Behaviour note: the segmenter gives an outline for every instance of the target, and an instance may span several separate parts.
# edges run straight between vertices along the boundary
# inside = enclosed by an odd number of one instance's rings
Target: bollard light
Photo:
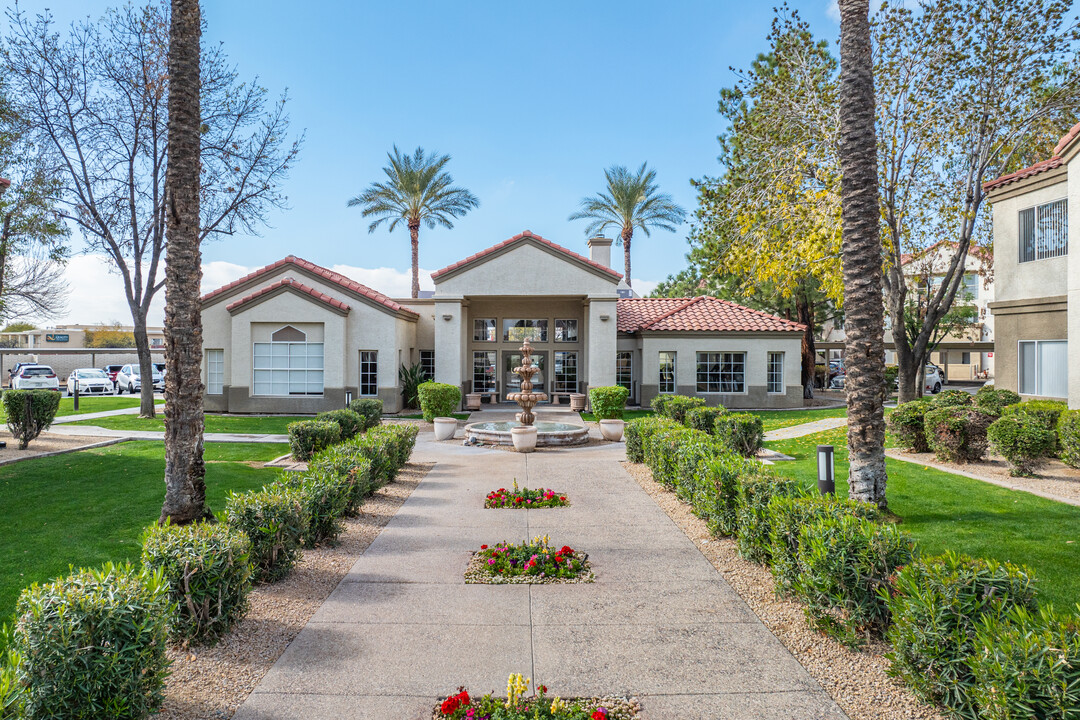
[[[351,405],[353,398],[353,394],[351,390],[346,390],[345,395],[345,406],[347,409]]]
[[[835,494],[834,461],[834,446],[830,445],[817,445],[818,488],[821,495],[830,494]]]

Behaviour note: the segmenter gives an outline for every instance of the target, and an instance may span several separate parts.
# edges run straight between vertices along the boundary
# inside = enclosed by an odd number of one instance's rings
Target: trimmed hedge
[[[461,404],[461,389],[453,385],[431,381],[427,381],[418,386],[419,401],[425,422],[433,422],[435,417],[450,417]]]
[[[230,493],[224,511],[227,524],[245,534],[251,542],[251,557],[256,579],[265,582],[272,582],[286,576],[301,557],[301,545],[307,523],[301,496],[298,491],[277,485],[266,487],[256,492]]]
[[[984,455],[987,447],[987,429],[993,417],[973,407],[947,406],[926,412],[924,420],[927,443],[940,461],[964,463],[979,461]]]
[[[170,662],[166,656],[169,622],[174,614],[169,598],[169,586],[161,572],[141,572],[128,565],[105,564],[101,569],[82,569],[64,578],[25,589],[19,598],[12,650],[19,656],[14,675],[22,688],[20,695],[9,707],[18,708],[28,718],[58,718],[81,720],[144,718],[160,709]]]
[[[283,489],[296,491],[300,500],[306,522],[302,539],[304,546],[310,548],[324,542],[333,543],[345,528],[342,519],[348,509],[353,493],[355,482],[352,477],[335,474],[329,474],[310,469],[302,473],[282,473],[275,485]]]
[[[969,661],[983,650],[975,643],[975,630],[984,618],[1000,618],[1013,607],[1035,610],[1035,582],[1029,570],[1018,566],[948,553],[942,556],[920,558],[900,570],[893,580],[888,601],[893,623],[885,636],[894,648],[887,656],[891,663],[888,673],[900,678],[925,701],[947,708],[961,717],[977,717],[978,713],[972,695],[974,680]]]
[[[380,424],[383,411],[383,404],[382,400],[374,398],[361,398],[352,401],[349,405],[349,409],[361,416],[363,421],[362,430],[367,430]]]
[[[1016,393],[1012,391],[1004,389],[998,389],[993,386],[985,385],[975,394],[975,405],[985,412],[996,414],[1000,415],[1006,407],[1016,404],[1021,402],[1021,397]]]
[[[912,452],[922,453],[930,451],[924,423],[926,413],[935,408],[931,401],[925,398],[900,404],[886,419],[890,430],[903,447]]]
[[[337,422],[320,420],[308,420],[289,423],[287,428],[289,436],[289,442],[293,458],[298,461],[307,461],[316,453],[339,442],[341,438],[341,427]]]
[[[755,472],[744,475],[740,480],[739,487],[737,518],[737,541],[740,554],[747,559],[765,565],[771,565],[771,517],[769,511],[769,505],[773,498],[786,497],[805,497],[808,493],[797,480],[774,475],[759,465]]]
[[[58,391],[48,390],[7,390],[2,393],[2,400],[7,419],[7,426],[13,437],[19,441],[19,449],[24,449],[45,430],[50,427],[57,413],[61,395]],[[29,421],[27,417],[27,408],[29,404]]]
[[[1066,403],[1062,402],[1045,400],[1031,400],[1011,405],[1004,409],[1001,416],[1029,418],[1041,424],[1047,429],[1053,433],[1054,445],[1050,453],[1056,456],[1058,449],[1057,426],[1061,415],[1068,409]]]
[[[624,431],[627,456],[628,461],[638,463],[645,463],[644,444],[646,437],[663,427],[674,423],[667,418],[658,416],[635,419],[627,423]]]
[[[726,414],[727,410],[722,406],[717,406],[713,407],[695,407],[688,410],[685,415],[685,424],[689,427],[710,434],[715,434],[716,430],[716,424],[719,417]]]
[[[934,396],[932,396],[931,401],[936,408],[953,407],[967,407],[975,404],[974,396],[962,390],[945,390]]]
[[[309,472],[325,477],[334,477],[348,486],[344,515],[354,516],[363,500],[377,489],[382,483],[381,479],[375,478],[367,450],[370,443],[353,443],[345,442],[327,449],[321,452],[310,461],[308,467]]]
[[[748,413],[725,413],[716,418],[715,425],[715,434],[722,439],[736,452],[746,457],[752,457],[756,455],[764,440],[763,420],[758,416]]]
[[[589,388],[588,392],[591,409],[597,420],[606,419],[623,419],[625,407],[629,394],[629,390],[621,386],[602,386]]]
[[[1068,410],[1061,413],[1057,427],[1057,432],[1059,447],[1059,452],[1061,460],[1071,467],[1080,468],[1080,410]]]
[[[693,408],[705,406],[704,398],[678,395],[660,395],[652,401],[652,406],[657,414],[684,424],[686,413]]]
[[[340,440],[347,440],[355,436],[364,429],[364,419],[357,413],[349,409],[340,409],[316,414],[316,421],[326,421],[338,423],[340,430]]]
[[[1057,445],[1056,431],[1053,426],[1047,426],[1044,418],[1032,415],[1015,413],[1004,415],[993,422],[987,429],[987,437],[993,448],[1010,463],[1010,475],[1024,477],[1031,476],[1044,459],[1054,455]]]

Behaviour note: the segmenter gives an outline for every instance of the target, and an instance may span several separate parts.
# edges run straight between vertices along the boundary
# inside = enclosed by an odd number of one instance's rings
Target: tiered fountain
[[[513,441],[512,431],[516,428],[528,428],[535,427],[536,437],[536,446],[554,446],[577,445],[588,442],[588,429],[582,425],[550,422],[536,422],[533,410],[537,403],[547,399],[547,394],[540,392],[534,392],[532,378],[540,369],[533,364],[531,356],[533,351],[527,337],[520,349],[522,354],[521,365],[512,371],[521,379],[519,392],[508,394],[507,399],[517,402],[522,411],[516,414],[516,421],[470,423],[465,429],[466,436],[486,444],[512,445]]]

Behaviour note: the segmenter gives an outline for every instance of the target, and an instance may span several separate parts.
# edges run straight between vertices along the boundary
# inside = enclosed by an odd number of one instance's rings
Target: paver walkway
[[[137,440],[164,440],[164,431],[127,430],[104,428],[96,426],[68,425],[54,426],[45,433],[68,436],[81,436],[101,438],[123,438]],[[290,441],[287,434],[209,433],[204,433],[204,442],[261,443],[286,443]]]
[[[521,672],[565,697],[610,694],[638,695],[647,717],[656,720],[778,720],[846,717],[831,699],[767,629],[692,543],[618,463],[625,455],[622,443],[520,454],[503,450],[460,446],[460,442],[435,444],[431,433],[422,433],[413,458],[437,463],[235,715],[236,720],[346,719],[427,720],[435,701],[463,684],[472,694],[503,693],[509,673]],[[473,550],[502,540],[517,541],[546,533],[554,543],[588,551],[597,578],[593,585],[465,585],[462,574]],[[570,508],[520,511],[482,509],[488,491],[509,486],[516,479],[522,486],[548,486],[569,494]]]

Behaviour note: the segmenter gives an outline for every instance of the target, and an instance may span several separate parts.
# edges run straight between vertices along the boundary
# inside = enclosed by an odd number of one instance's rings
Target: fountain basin
[[[589,440],[588,428],[573,424],[540,421],[533,424],[537,431],[537,446],[568,446],[584,444]],[[479,422],[465,425],[466,438],[473,438],[487,444],[513,445],[511,433],[512,428],[524,426],[518,421],[505,421],[503,422]]]

